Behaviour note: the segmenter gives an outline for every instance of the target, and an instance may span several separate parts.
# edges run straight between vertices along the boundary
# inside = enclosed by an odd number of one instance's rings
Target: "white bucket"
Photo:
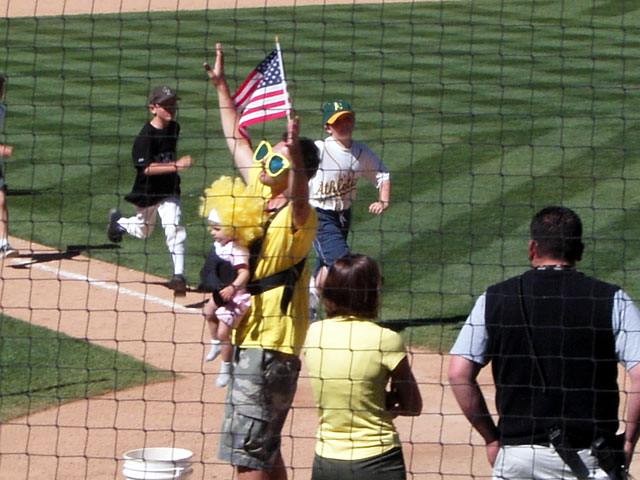
[[[146,448],[127,451],[124,455],[124,464],[123,473],[126,479],[131,480],[161,480],[184,479],[190,476],[193,471],[191,464],[192,452],[186,449],[165,447],[157,447],[153,448]]]

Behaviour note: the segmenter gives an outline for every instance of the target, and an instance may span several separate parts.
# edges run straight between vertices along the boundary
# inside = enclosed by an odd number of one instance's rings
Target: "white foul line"
[[[173,302],[154,296],[142,293],[120,286],[114,282],[106,282],[93,279],[85,275],[77,274],[38,263],[30,264],[30,268],[36,268],[48,272],[53,273],[60,277],[87,282],[91,285],[122,294],[131,296],[144,301],[154,303],[172,309],[184,312],[193,313],[199,309],[189,308],[177,303]]]

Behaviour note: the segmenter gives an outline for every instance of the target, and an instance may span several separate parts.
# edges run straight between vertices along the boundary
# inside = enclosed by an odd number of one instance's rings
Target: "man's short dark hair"
[[[543,209],[534,216],[530,224],[531,239],[537,243],[537,253],[542,256],[547,256],[556,259],[575,263],[580,260],[584,247],[582,240],[583,227],[580,217],[571,209],[560,206],[550,206]]]
[[[313,140],[307,137],[298,137],[299,142],[304,163],[304,170],[309,180],[314,177],[318,169],[320,162],[320,153]],[[282,140],[286,142],[289,134],[285,131],[282,135]]]
[[[368,256],[348,253],[338,258],[330,268],[323,289],[323,299],[326,312],[329,317],[352,315],[372,319],[376,318],[378,313],[381,281],[381,273],[377,262]]]
[[[302,153],[304,161],[306,176],[310,179],[314,177],[318,169],[320,162],[320,155],[318,149],[315,144],[314,141],[306,137],[300,137],[299,140]]]

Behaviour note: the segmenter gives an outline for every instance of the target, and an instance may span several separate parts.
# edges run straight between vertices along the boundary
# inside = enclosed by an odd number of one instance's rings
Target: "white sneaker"
[[[209,362],[214,360],[219,354],[221,350],[221,347],[220,342],[221,341],[212,339],[211,342],[211,346],[209,351],[205,358],[205,361]]]
[[[18,250],[13,249],[8,243],[1,247],[0,250],[0,258],[11,258],[19,256],[19,254]]]
[[[229,382],[231,376],[232,366],[231,362],[221,362],[220,372],[216,381],[216,386],[220,388],[226,387]]]

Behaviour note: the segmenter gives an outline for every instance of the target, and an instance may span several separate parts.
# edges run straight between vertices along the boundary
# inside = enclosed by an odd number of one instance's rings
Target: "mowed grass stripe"
[[[437,280],[442,275],[438,266],[460,264],[458,270],[468,265],[466,278],[470,278],[476,265],[504,265],[519,258],[514,264],[526,263],[525,251],[520,247],[520,254],[513,257],[504,256],[505,249],[517,253],[518,247],[526,244],[528,220],[533,210],[550,203],[562,203],[578,207],[599,208],[598,199],[605,203],[608,199],[594,194],[594,186],[598,185],[601,189],[609,188],[606,193],[619,191],[624,178],[613,179],[603,184],[590,181],[587,174],[579,173],[584,164],[592,160],[591,153],[577,150],[565,157],[562,165],[550,165],[545,172],[539,172],[540,181],[533,183],[530,177],[519,175],[505,179],[501,189],[493,188],[501,175],[455,176],[454,180],[444,182],[443,191],[451,192],[452,199],[459,192],[474,192],[473,200],[456,202],[448,198],[441,207],[421,201],[420,195],[413,198],[412,203],[417,206],[410,215],[401,213],[394,207],[393,215],[386,215],[384,224],[376,226],[377,220],[369,216],[359,225],[361,230],[380,239],[392,237],[393,241],[383,242],[392,248],[381,248],[380,256],[392,265],[395,261],[417,271],[436,271],[430,275],[418,275],[417,286],[410,284],[409,291],[402,291],[402,286],[407,284],[406,275],[390,276],[386,285],[399,290],[398,295],[419,294],[420,284],[439,284],[442,293],[464,294],[470,287],[465,282]],[[532,203],[517,204],[521,198],[529,198]],[[411,217],[411,225],[399,223]],[[634,256],[628,255],[627,262],[637,257],[637,251]],[[410,237],[405,234],[406,230],[415,233]],[[412,252],[412,256],[407,258],[406,251]],[[511,155],[507,155],[506,162],[511,161]],[[486,181],[484,188],[477,185]],[[466,242],[459,241],[458,237],[465,238]],[[570,172],[573,167],[577,172]]]
[[[640,69],[636,65],[638,10],[627,9],[622,17],[619,6],[558,5],[550,0],[527,4],[491,0],[482,3],[460,2],[334,6],[89,16],[5,20],[7,45],[0,58],[11,66],[6,133],[20,154],[10,163],[10,183],[45,193],[11,199],[13,232],[50,244],[77,243],[77,237],[95,246],[104,243],[105,212],[115,204],[132,213],[121,197],[128,192],[134,173],[130,163],[131,142],[147,117],[144,102],[149,87],[161,82],[178,86],[182,99],[180,152],[195,155],[200,163],[183,175],[184,211],[189,237],[188,275],[194,280],[211,242],[197,213],[197,197],[205,186],[221,174],[236,174],[220,132],[215,90],[208,86],[200,64],[214,59],[215,40],[225,44],[229,81],[234,89],[273,46],[274,35],[280,35],[292,94],[306,135],[323,137],[319,111],[323,101],[336,96],[349,97],[359,114],[357,136],[383,155],[394,176],[394,206],[382,219],[365,212],[376,191],[362,187],[355,213],[353,245],[384,260],[387,294],[384,318],[465,313],[478,291],[522,267],[528,220],[534,208],[553,201],[577,208],[589,219],[589,232],[609,240],[609,224],[636,208],[632,193],[638,173],[635,157]],[[103,259],[168,276],[169,264],[162,236],[156,233],[147,243],[126,239],[119,250],[93,253]],[[583,267],[606,268],[609,256],[616,267],[621,261],[601,241]],[[278,138],[284,122],[255,128],[254,137]],[[636,264],[639,248],[631,241],[624,243],[624,262]]]

